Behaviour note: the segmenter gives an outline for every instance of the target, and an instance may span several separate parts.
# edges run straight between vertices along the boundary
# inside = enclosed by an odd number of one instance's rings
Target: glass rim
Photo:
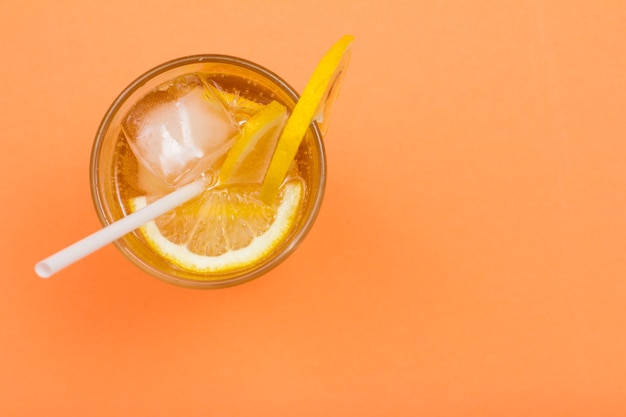
[[[227,64],[254,72],[269,80],[296,103],[300,96],[290,85],[274,72],[249,60],[229,55],[217,54],[198,54],[185,56],[167,61],[148,70],[134,80],[120,93],[109,107],[99,125],[91,151],[90,168],[90,185],[92,198],[95,210],[102,225],[109,225],[113,220],[107,217],[105,208],[110,206],[98,187],[100,151],[112,121],[120,108],[133,93],[146,83],[163,73],[192,64],[213,63]],[[311,229],[320,211],[325,192],[326,180],[326,160],[324,143],[317,123],[313,122],[309,127],[316,147],[319,151],[319,179],[316,184],[317,190],[307,215],[300,224],[298,229],[276,256],[258,266],[229,278],[210,280],[193,280],[175,276],[149,265],[133,252],[121,239],[113,243],[121,253],[136,266],[150,275],[167,282],[184,287],[206,289],[229,287],[247,282],[269,272],[291,255],[304,239]]]

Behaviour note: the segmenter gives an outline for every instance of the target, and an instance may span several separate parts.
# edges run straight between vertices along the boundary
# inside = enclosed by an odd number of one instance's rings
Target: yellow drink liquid
[[[190,164],[191,170],[180,183],[161,181],[154,171],[137,160],[136,149],[130,149],[134,133],[129,119],[162,99],[174,81],[183,89],[198,88],[213,92],[226,103],[225,107],[236,126],[240,128],[263,106],[275,101],[283,105],[289,110],[293,108],[298,98],[294,90],[273,73],[257,65],[241,59],[226,56],[206,55],[183,58],[166,63],[146,73],[130,85],[111,106],[98,131],[92,152],[91,171],[92,194],[98,215],[104,225],[110,224],[137,208],[132,206],[138,198],[153,199],[170,192],[184,182],[188,182],[202,173],[216,179],[225,156],[219,148],[209,167],[203,167],[200,173]],[[293,252],[311,227],[321,205],[325,183],[325,163],[323,145],[319,131],[313,124],[307,132],[286,179],[285,184],[297,184],[302,193],[294,219],[271,250],[254,262],[221,270],[201,271],[174,262],[156,251],[150,237],[138,230],[115,242],[119,250],[136,265],[151,275],[171,283],[196,288],[213,288],[234,285],[254,278],[270,270]],[[222,204],[230,198],[229,194],[244,194],[249,192],[256,205],[254,175],[246,178],[245,171],[240,184],[236,175],[232,183],[218,188],[221,201],[220,212],[212,211],[209,202],[203,204],[198,216],[217,216],[221,215],[246,217],[247,213],[237,206],[230,210],[230,204]],[[189,248],[208,256],[220,256],[223,249],[213,251],[212,247],[222,247],[221,242],[209,242],[211,238],[224,239],[219,230],[204,234],[207,241],[197,242]],[[268,156],[252,154],[246,160],[244,166],[246,170],[263,172]],[[183,213],[179,211],[170,213],[154,223],[162,227]],[[227,243],[231,246],[246,246],[248,241]],[[237,138],[236,133],[231,140],[223,142],[230,147]],[[252,210],[265,210],[262,204]],[[175,235],[167,238],[177,243]]]

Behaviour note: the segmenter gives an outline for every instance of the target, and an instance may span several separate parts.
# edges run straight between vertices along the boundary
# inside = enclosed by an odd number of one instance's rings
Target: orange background
[[[427,0],[213,1],[191,0],[164,1],[4,0],[0,3],[1,155],[1,252],[4,265],[0,279],[0,416],[625,416],[626,407],[626,5],[623,1],[447,1]],[[353,55],[327,138],[329,177],[325,203],[311,235],[294,255],[267,276],[239,287],[209,292],[177,288],[142,274],[110,246],[45,281],[32,272],[35,262],[99,227],[89,194],[88,167],[92,141],[102,116],[120,91],[143,71],[172,58],[199,53],[221,53],[245,57],[278,72],[300,92],[320,57],[344,32],[356,35]]]

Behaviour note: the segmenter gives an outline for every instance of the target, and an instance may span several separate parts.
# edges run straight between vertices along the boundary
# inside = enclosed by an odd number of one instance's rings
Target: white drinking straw
[[[107,226],[41,261],[35,265],[35,271],[41,278],[47,278],[62,269],[72,264],[108,244],[134,230],[153,219],[183,204],[201,193],[206,188],[207,180],[204,176],[199,179],[174,191],[158,200],[131,214]]]

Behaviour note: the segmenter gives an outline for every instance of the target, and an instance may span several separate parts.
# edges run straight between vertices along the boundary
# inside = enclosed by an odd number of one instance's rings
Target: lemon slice
[[[340,85],[348,65],[351,52],[351,47],[354,37],[350,35],[345,35],[331,47],[329,51],[323,56],[304,89],[302,94],[287,122],[279,140],[264,180],[261,196],[264,201],[268,202],[275,198],[282,183],[297,152],[299,146],[308,128],[312,121],[317,121],[323,135],[328,127],[328,116],[332,105],[337,97]]]
[[[281,104],[273,101],[256,112],[243,126],[240,137],[234,143],[221,167],[219,175],[220,184],[226,184],[230,182],[243,183],[261,183],[266,172],[280,133],[287,118],[287,109]]]
[[[205,274],[219,272],[226,272],[251,266],[269,255],[287,236],[296,220],[298,211],[303,198],[304,186],[299,179],[285,183],[279,198],[273,205],[267,205],[258,199],[260,186],[232,186],[207,190],[198,197],[158,218],[143,225],[139,230],[151,248],[174,265],[188,271]],[[144,196],[132,199],[130,203],[132,212],[147,206],[148,202]],[[212,279],[207,274],[206,279]]]

